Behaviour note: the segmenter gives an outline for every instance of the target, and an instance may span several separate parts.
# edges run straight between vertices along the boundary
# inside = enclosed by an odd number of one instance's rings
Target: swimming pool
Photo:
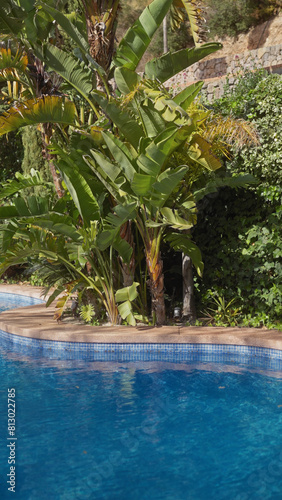
[[[217,347],[202,348],[196,353],[191,350],[187,359],[171,356],[168,360],[166,351],[145,355],[139,360],[131,360],[128,345],[125,359],[118,355],[107,359],[106,348],[104,361],[99,348],[99,359],[66,359],[58,352],[50,358],[42,355],[42,350],[9,344],[7,340],[1,341],[0,358],[1,395],[0,428],[3,444],[0,449],[1,475],[0,490],[1,498],[8,498],[6,479],[9,449],[5,445],[7,433],[7,388],[15,388],[16,410],[16,498],[23,500],[121,499],[198,500],[280,500],[282,489],[282,375],[281,358],[277,357],[275,367],[270,361],[271,356],[255,355],[235,348],[225,352]],[[108,355],[113,356],[109,347]]]
[[[0,292],[0,312],[7,310],[12,309],[19,307],[32,306],[30,305],[42,304],[44,301],[38,298],[25,296],[26,295],[22,295],[10,293]]]

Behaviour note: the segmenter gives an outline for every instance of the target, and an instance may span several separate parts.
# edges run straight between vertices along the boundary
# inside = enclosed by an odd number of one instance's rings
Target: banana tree
[[[119,102],[109,101],[101,94],[95,96],[98,104],[115,125],[123,141],[110,131],[102,131],[101,136],[104,142],[103,147],[93,147],[88,154],[83,155],[85,160],[116,202],[112,212],[106,219],[108,226],[98,239],[98,243],[103,250],[115,242],[121,228],[127,221],[134,220],[143,242],[150,283],[153,310],[157,324],[163,324],[165,320],[164,287],[161,251],[161,243],[164,237],[175,249],[184,250],[191,256],[198,272],[202,273],[202,264],[199,250],[191,241],[188,234],[180,233],[190,229],[196,221],[196,207],[190,192],[183,194],[178,207],[179,192],[185,192],[185,177],[189,169],[189,165],[172,165],[170,161],[176,151],[181,147],[185,147],[188,161],[197,163],[203,168],[214,170],[222,165],[220,161],[213,155],[209,144],[198,133],[197,115],[193,120],[187,112],[202,84],[194,85],[178,94],[173,101],[170,96],[153,84],[143,82],[132,93],[132,100],[127,102],[128,110],[119,107]],[[121,84],[129,88],[131,84],[131,70],[123,69],[118,72],[123,79]]]
[[[45,293],[51,288],[56,288],[48,300],[47,305],[57,299],[57,310],[55,317],[59,319],[71,295],[78,292],[97,303],[97,298],[106,312],[109,320],[113,324],[117,323],[120,315],[130,324],[135,324],[132,308],[132,302],[137,296],[136,288],[139,284],[133,283],[131,287],[120,288],[112,247],[102,253],[97,244],[97,238],[102,225],[101,216],[103,197],[95,196],[91,188],[96,191],[97,183],[86,183],[87,167],[85,175],[70,170],[67,177],[67,167],[64,171],[65,180],[72,190],[72,198],[68,195],[54,203],[51,197],[30,196],[26,199],[22,194],[25,189],[46,184],[39,173],[34,171],[30,176],[17,175],[15,180],[7,182],[0,191],[0,218],[2,222],[0,230],[0,269],[1,273],[12,265],[29,262],[33,264],[40,262],[40,272],[46,283]],[[117,245],[117,249],[126,259],[124,250]],[[75,189],[73,184],[75,179]]]

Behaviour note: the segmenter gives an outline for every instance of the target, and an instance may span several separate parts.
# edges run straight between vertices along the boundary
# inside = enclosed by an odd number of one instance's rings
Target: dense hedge
[[[282,77],[278,75],[263,75],[260,71],[259,75],[248,74],[241,78],[237,87],[232,91],[228,89],[223,98],[214,102],[214,107],[225,114],[232,113],[238,117],[247,118],[256,124],[260,139],[260,145],[256,148],[246,148],[234,154],[232,161],[226,163],[226,170],[234,172],[251,172],[258,180],[258,186],[245,190],[236,191],[223,187],[217,194],[205,199],[199,207],[198,224],[194,232],[194,236],[203,253],[205,268],[203,280],[198,282],[197,286],[202,296],[199,306],[201,308],[211,288],[227,298],[235,297],[242,307],[243,313],[262,316],[266,315],[272,320],[281,320],[282,316],[282,145],[281,123],[282,109]]]

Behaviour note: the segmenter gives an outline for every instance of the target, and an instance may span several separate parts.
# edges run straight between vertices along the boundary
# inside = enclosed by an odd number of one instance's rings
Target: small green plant
[[[244,315],[242,319],[241,326],[256,328],[262,328],[273,329],[282,330],[282,323],[278,321],[276,322],[271,321],[271,319],[268,314],[264,313],[257,313],[254,315],[250,314]]]
[[[82,305],[80,310],[79,314],[82,320],[86,323],[92,323],[93,319],[94,315],[95,317],[95,312],[94,308],[92,304],[85,304],[87,305]]]
[[[33,286],[44,286],[44,281],[42,277],[41,277],[37,271],[35,271],[28,279],[30,284]]]
[[[212,324],[216,326],[237,326],[241,311],[241,307],[234,307],[234,303],[239,299],[235,298],[228,301],[222,296],[215,292],[211,298],[211,306],[207,308],[207,311],[205,311],[205,318],[207,318],[207,323]]]

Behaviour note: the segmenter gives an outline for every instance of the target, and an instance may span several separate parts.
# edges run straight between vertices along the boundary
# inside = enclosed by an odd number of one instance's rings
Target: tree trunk
[[[133,284],[135,272],[135,247],[134,240],[132,232],[132,221],[128,221],[120,228],[120,234],[121,238],[125,240],[132,248],[132,255],[129,264],[125,263],[122,259],[122,257],[119,257],[121,265],[121,269],[123,278],[123,287],[131,286]]]
[[[166,318],[165,311],[164,288],[163,264],[160,251],[154,252],[153,246],[150,240],[145,247],[146,261],[150,279],[150,288],[152,305],[152,309],[153,317],[155,316],[156,324],[161,325],[165,324]]]
[[[183,253],[182,256],[182,266],[183,288],[183,310],[182,314],[184,319],[185,318],[191,321],[195,321],[196,317],[196,312],[194,300],[194,292],[193,273],[193,269],[192,262],[191,258]]]

